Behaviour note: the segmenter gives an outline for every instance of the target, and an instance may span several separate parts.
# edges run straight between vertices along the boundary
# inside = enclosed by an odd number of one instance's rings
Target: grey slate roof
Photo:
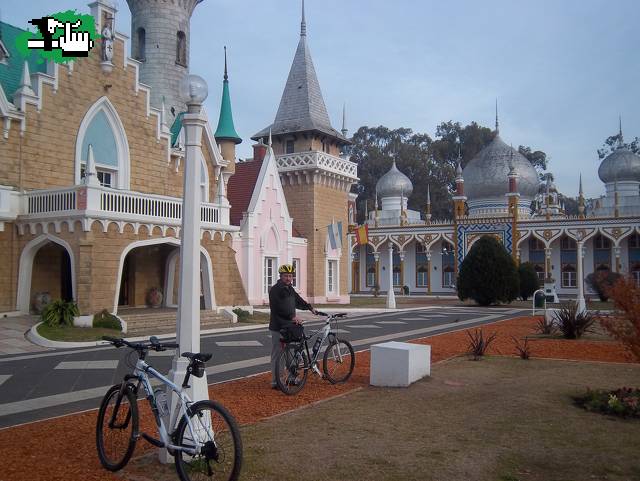
[[[253,141],[268,136],[270,129],[273,135],[296,132],[317,131],[331,136],[345,143],[350,143],[343,135],[332,127],[329,118],[315,70],[309,48],[307,44],[305,31],[303,29],[274,123],[252,136]]]

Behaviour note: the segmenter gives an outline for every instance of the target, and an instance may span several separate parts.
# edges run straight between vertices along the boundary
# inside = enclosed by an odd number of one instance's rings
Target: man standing
[[[271,352],[271,387],[277,390],[276,375],[276,359],[280,352],[280,330],[294,324],[302,325],[303,321],[296,316],[296,309],[308,310],[316,314],[316,310],[307,302],[298,295],[292,285],[293,277],[295,271],[293,265],[283,264],[278,270],[280,277],[276,284],[272,286],[269,292],[270,318],[269,330],[270,330],[272,343]]]

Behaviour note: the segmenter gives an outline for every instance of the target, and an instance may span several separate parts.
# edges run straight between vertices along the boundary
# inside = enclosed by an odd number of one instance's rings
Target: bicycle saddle
[[[199,361],[205,363],[211,359],[212,358],[212,354],[208,353],[197,353],[185,352],[180,355],[191,360],[194,360]]]

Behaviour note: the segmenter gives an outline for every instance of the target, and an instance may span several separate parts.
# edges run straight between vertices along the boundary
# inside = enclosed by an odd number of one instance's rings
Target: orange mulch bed
[[[100,466],[95,449],[95,433],[96,411],[92,411],[0,430],[0,457],[3,461],[3,467],[0,471],[0,481],[67,481],[122,480],[118,475],[105,470]],[[241,424],[249,424],[369,385],[369,351],[358,353],[354,374],[347,384],[332,385],[312,375],[304,389],[297,396],[286,396],[269,388],[269,373],[210,386],[210,397],[227,406]],[[609,341],[530,339],[532,357],[610,362],[633,362],[631,356],[620,343]],[[523,317],[483,326],[484,333],[498,332],[498,336],[488,354],[515,355],[514,342],[511,337],[521,338],[532,335],[535,318]],[[459,331],[411,341],[431,345],[433,363],[465,353],[468,343],[467,328]],[[140,402],[142,428],[154,433],[149,423],[151,419],[146,403]],[[142,440],[137,445],[134,457],[155,448]]]

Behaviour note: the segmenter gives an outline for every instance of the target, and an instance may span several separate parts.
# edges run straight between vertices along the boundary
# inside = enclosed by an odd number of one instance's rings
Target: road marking
[[[149,351],[148,356],[155,357],[171,357],[175,356],[177,350],[173,349],[169,349],[171,350],[161,351]]]
[[[11,375],[0,375],[0,385],[1,385],[10,378],[13,376]]]
[[[59,363],[54,369],[69,370],[101,369],[116,369],[120,360],[104,360],[102,361],[64,361]]]
[[[256,340],[250,340],[248,341],[216,341],[215,344],[221,347],[260,347],[264,345]]]
[[[347,327],[351,329],[354,328],[358,329],[363,328],[370,328],[379,329],[382,327],[377,325],[371,324],[363,324],[361,325],[348,325]]]
[[[392,320],[388,321],[377,321],[376,324],[395,325],[405,325],[406,323],[406,322],[402,320],[399,320],[395,321]]]

